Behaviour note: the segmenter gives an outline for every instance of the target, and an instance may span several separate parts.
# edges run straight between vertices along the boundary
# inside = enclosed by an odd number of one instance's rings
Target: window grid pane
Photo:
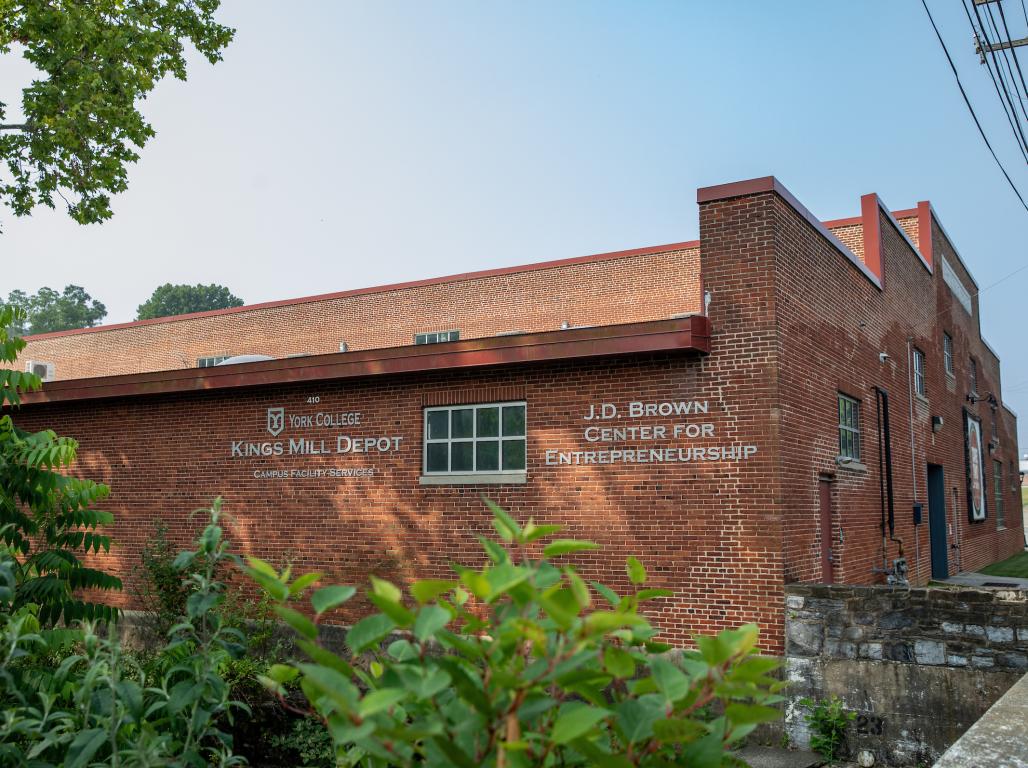
[[[859,403],[859,402],[844,395],[840,394],[838,398],[839,410],[839,455],[856,461],[860,459]]]
[[[425,409],[424,443],[425,449],[424,472],[436,474],[467,474],[479,472],[522,472],[526,470],[526,405],[522,403],[495,403],[479,405],[467,405]]]
[[[953,347],[953,339],[949,335],[944,333],[944,360],[945,370],[947,374],[954,375]]]

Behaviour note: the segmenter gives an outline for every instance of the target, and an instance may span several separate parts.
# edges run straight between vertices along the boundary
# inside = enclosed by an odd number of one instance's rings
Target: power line
[[[1019,63],[1019,58],[1017,54],[1017,47],[1011,45],[1010,49],[1012,53],[1014,62],[1021,82],[1022,88],[1026,98],[1028,98],[1028,84],[1025,79]],[[1003,27],[1007,37],[1007,41],[1012,44],[1013,40],[1006,21],[1002,3],[999,3],[998,6]],[[1026,24],[1028,24],[1028,9],[1025,9],[1024,0],[1022,0],[1022,7],[1026,14]]]
[[[1028,113],[1021,98],[1009,59],[1010,55],[1008,48],[1004,46],[1004,42],[1010,43],[1004,40],[1000,32],[990,5],[986,5],[986,12],[991,28],[1000,47],[1000,62],[996,63],[996,69],[999,76],[1002,89],[1018,127],[1019,135],[1024,138],[1021,121],[1017,114],[1017,110],[1007,88],[1007,79],[1004,75],[1002,65],[1006,65],[1006,71],[1012,85],[1023,115],[1028,119]],[[974,9],[978,17],[977,4]],[[993,51],[993,60],[997,58]]]
[[[1009,48],[1005,47],[1001,47],[1001,56],[1011,83],[1020,106],[1021,112],[1028,120],[1028,112],[1026,112],[1024,101],[1021,98],[1021,92],[1018,88],[1018,83],[1014,76],[1013,68],[1010,62],[1010,56],[1011,52]],[[1001,34],[990,5],[986,5],[986,10],[989,20],[991,28],[1001,46],[1005,43],[1009,43],[1009,30],[1006,41]],[[1008,101],[1013,109],[1013,104],[1011,100],[1010,95],[1006,88],[1006,80],[1001,73],[1001,78]],[[1014,53],[1016,65],[1016,49]],[[1018,123],[1020,127],[1020,120],[1018,117]]]
[[[962,5],[972,30],[979,42],[979,46],[983,53],[984,62],[1011,129],[1024,159],[1028,164],[1028,142],[1020,128],[1020,122],[1015,111],[1011,114],[1013,106],[1008,93],[1005,100],[998,83],[996,74],[993,70],[994,65],[1000,76],[999,65],[992,59],[985,57],[985,51],[991,51],[994,47],[989,38],[979,15],[976,4],[972,6],[980,26],[980,31],[973,20],[966,4],[966,0],[962,0]]]
[[[964,88],[960,80],[959,75],[948,49],[928,8],[926,0],[922,0],[923,6],[952,71],[961,94],[983,140],[990,152],[994,160],[1024,208],[1028,213],[1028,205],[996,154],[983,129]]]

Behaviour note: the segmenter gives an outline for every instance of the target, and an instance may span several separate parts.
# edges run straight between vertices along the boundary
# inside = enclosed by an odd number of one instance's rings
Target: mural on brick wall
[[[968,510],[971,521],[983,521],[986,516],[985,488],[980,421],[965,410],[965,447],[967,458]]]

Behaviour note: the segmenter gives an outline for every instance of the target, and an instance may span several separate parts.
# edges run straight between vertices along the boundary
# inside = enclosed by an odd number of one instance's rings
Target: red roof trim
[[[692,315],[685,318],[477,339],[439,344],[397,347],[297,358],[291,358],[201,369],[182,369],[139,374],[46,382],[41,391],[23,394],[22,405],[187,392],[195,392],[446,370],[632,354],[675,351],[708,354],[710,350],[710,322],[706,316]]]
[[[878,288],[882,287],[880,277],[870,270],[842,241],[829,230],[826,224],[817,219],[787,188],[773,176],[769,176],[751,180],[702,188],[697,191],[697,203],[702,204],[730,198],[770,192],[776,193],[803,218]]]
[[[676,243],[562,259],[517,266],[488,269],[445,276],[289,299],[265,302],[238,307],[200,312],[86,328],[52,332],[26,336],[26,340],[33,341],[66,336],[107,331],[268,309],[286,306],[415,288],[519,273],[675,251],[699,247],[699,240]]]
[[[831,229],[848,226],[852,226],[862,224],[863,220],[862,216],[851,217],[824,221],[823,223],[825,227]]]

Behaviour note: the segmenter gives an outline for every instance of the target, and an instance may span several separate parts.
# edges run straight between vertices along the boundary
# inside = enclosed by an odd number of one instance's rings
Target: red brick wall
[[[653,603],[651,613],[669,639],[683,644],[690,634],[756,620],[769,630],[769,646],[780,652],[778,551],[768,531],[776,525],[773,511],[750,501],[767,495],[770,463],[766,442],[753,436],[754,414],[737,403],[705,361],[691,355],[667,355],[539,365],[484,372],[442,372],[430,375],[158,397],[136,397],[82,405],[64,403],[26,407],[17,417],[24,429],[52,426],[81,440],[79,473],[110,483],[113,493],[105,507],[117,514],[112,534],[118,546],[100,561],[126,578],[129,586],[117,601],[128,606],[141,552],[159,517],[170,525],[177,545],[185,545],[201,523],[188,514],[220,494],[233,517],[231,537],[241,551],[304,570],[325,570],[334,581],[363,584],[370,573],[402,581],[429,576],[447,577],[451,562],[472,563],[479,559],[475,534],[493,535],[480,495],[486,494],[520,518],[566,524],[568,534],[603,543],[603,552],[577,557],[588,577],[628,590],[624,559],[634,553],[646,563],[654,585],[672,588],[677,596]],[[422,406],[456,401],[489,402],[500,397],[523,397],[529,405],[528,484],[495,486],[420,486]],[[697,446],[758,441],[758,454],[747,461],[598,465],[546,465],[546,450],[600,450],[582,438],[590,405],[613,402],[622,412],[630,401],[709,400],[710,416],[650,417],[610,422],[640,426],[708,421],[716,425],[716,437]],[[287,415],[360,410],[363,424],[350,430],[287,429],[278,439],[307,435],[327,439],[339,432],[403,437],[401,451],[369,456],[229,458],[230,440],[267,440],[266,408],[284,405]],[[372,478],[255,480],[254,470],[332,466],[375,466]],[[732,353],[723,346],[715,366],[727,367]],[[352,620],[365,605],[356,602],[339,620]],[[647,446],[689,446],[690,441],[661,440]],[[322,398],[317,406],[306,404],[310,395]],[[740,378],[740,393],[751,386]]]
[[[890,542],[883,553],[880,528],[881,494],[875,385],[889,392],[896,537],[902,540],[914,582],[926,583],[931,575],[926,479],[927,463],[942,464],[946,481],[948,519],[960,525],[950,541],[961,545],[949,554],[950,573],[977,567],[1017,552],[1023,545],[1019,497],[1013,493],[1013,478],[1004,481],[1007,529],[998,533],[992,511],[985,522],[968,523],[963,432],[968,356],[979,359],[979,391],[999,394],[998,363],[979,338],[977,299],[973,319],[962,310],[943,281],[939,264],[932,275],[886,214],[879,214],[884,291],[875,286],[785,202],[776,197],[775,219],[778,349],[780,357],[779,399],[776,415],[780,437],[786,581],[822,580],[821,537],[831,537],[836,581],[864,583],[884,578],[874,572],[899,555],[899,542]],[[862,468],[838,466],[837,394],[841,392],[862,401]],[[1006,478],[1017,455],[1015,426],[1006,410],[997,413],[1000,445],[995,454],[986,458],[986,474],[991,473],[991,458],[1002,459]],[[927,400],[911,394],[908,341],[926,354]],[[832,480],[833,522],[831,532],[820,530],[818,484],[821,476]],[[955,378],[944,374],[943,330],[954,338]],[[911,518],[915,499],[924,504],[924,523],[916,531]],[[987,403],[967,406],[982,418],[986,436],[990,426]],[[932,432],[932,416],[942,416],[945,424],[939,433]],[[935,231],[936,255],[949,248]],[[879,359],[880,351],[890,356],[884,364]],[[950,252],[949,261],[957,267],[957,258]],[[988,476],[989,503],[993,487]],[[970,292],[976,291],[964,274]]]
[[[520,268],[497,274],[435,281],[404,288],[369,291],[336,298],[326,298],[118,328],[31,337],[19,359],[54,362],[58,380],[195,367],[200,357],[265,354],[277,357],[338,352],[341,341],[353,350],[413,344],[414,333],[460,329],[462,339],[490,336],[505,332],[557,330],[565,321],[573,326],[616,324],[666,318],[673,314],[701,311],[698,248],[670,249],[652,249],[539,268]]]

